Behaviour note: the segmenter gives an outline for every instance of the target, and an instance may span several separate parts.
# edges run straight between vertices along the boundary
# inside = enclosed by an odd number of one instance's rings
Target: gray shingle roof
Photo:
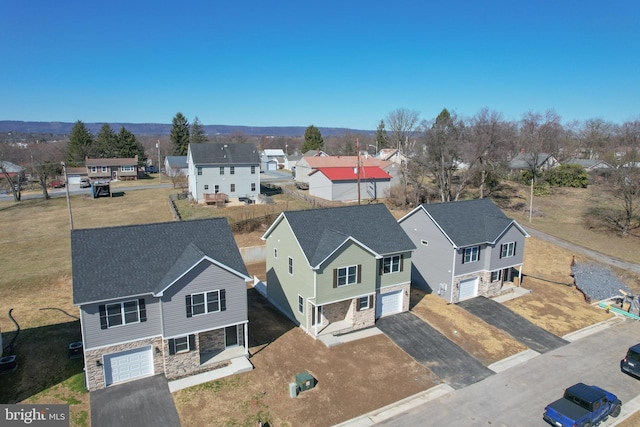
[[[515,221],[509,218],[488,198],[433,204],[423,204],[422,208],[429,213],[436,222],[457,247],[463,247],[486,243],[493,243]]]
[[[166,158],[167,162],[171,168],[180,169],[184,169],[188,168],[187,161],[187,156],[167,156]]]
[[[283,213],[297,238],[311,266],[317,266],[342,244],[350,236],[380,255],[415,250],[415,246],[397,222],[393,216],[383,204],[371,204],[354,206],[296,211],[288,211]]]
[[[72,230],[71,238],[73,288],[73,304],[78,304],[113,299],[121,297],[155,293],[165,288],[205,255],[247,277],[247,270],[239,252],[226,218],[211,219],[101,228]]]
[[[248,143],[202,143],[198,144],[190,144],[189,147],[195,165],[218,164],[224,165],[243,164],[241,165],[253,164],[258,165],[260,161],[259,153],[254,144]]]

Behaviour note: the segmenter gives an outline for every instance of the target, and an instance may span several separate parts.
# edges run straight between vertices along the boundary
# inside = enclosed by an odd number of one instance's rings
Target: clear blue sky
[[[450,1],[288,1],[168,1],[4,0],[0,9],[0,120],[168,123],[180,111],[191,121],[197,116],[204,125],[290,126],[319,126],[373,129],[389,112],[401,107],[420,112],[421,119],[433,120],[444,107],[468,118],[484,107],[503,113],[506,120],[517,120],[527,111],[543,112],[551,107],[566,121],[598,118],[619,123],[640,117],[640,2],[629,0]]]

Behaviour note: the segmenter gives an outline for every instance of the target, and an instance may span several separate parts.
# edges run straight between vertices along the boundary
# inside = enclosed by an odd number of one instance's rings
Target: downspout
[[[83,350],[84,377],[85,388],[88,392],[90,390],[89,385],[89,379],[87,361],[87,357],[85,357],[84,353],[86,349],[85,330],[83,324],[83,319],[82,310],[80,306],[78,306],[80,322],[82,339],[83,346],[82,350]]]
[[[451,273],[451,279],[450,284],[451,282],[450,293],[450,299],[449,303],[452,304],[453,302],[454,281],[455,270],[456,254],[456,248],[454,245],[453,252],[453,257]]]
[[[313,305],[314,308],[313,313],[314,319],[316,319],[314,326],[314,336],[317,337],[318,335],[318,323],[317,319],[318,311],[317,301],[315,302],[317,303]],[[317,283],[317,277],[316,270],[312,268],[313,280],[313,295],[312,299],[316,300]],[[306,320],[307,320],[308,323],[308,317]]]

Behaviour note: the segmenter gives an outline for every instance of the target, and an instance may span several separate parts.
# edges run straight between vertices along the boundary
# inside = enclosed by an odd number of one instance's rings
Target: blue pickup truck
[[[590,386],[583,383],[578,383],[566,389],[563,398],[557,400],[546,407],[543,415],[543,419],[550,424],[557,427],[590,427],[598,424],[602,421],[606,420],[609,416],[616,417],[620,414],[622,402],[613,394],[597,386]]]

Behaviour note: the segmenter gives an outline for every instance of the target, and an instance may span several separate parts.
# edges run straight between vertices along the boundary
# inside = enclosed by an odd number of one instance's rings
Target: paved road
[[[623,402],[623,415],[625,411],[625,403],[640,394],[640,381],[621,372],[619,362],[628,347],[638,342],[640,334],[640,322],[628,320],[603,332],[591,335],[536,357],[525,363],[488,377],[482,381],[452,392],[386,420],[376,425],[385,426],[493,426],[546,426],[541,417],[545,406],[562,395],[564,388],[578,382],[598,385],[615,393]],[[603,426],[609,425],[615,420],[610,418]]]
[[[421,319],[408,311],[379,319],[375,325],[381,330],[404,351],[411,356],[419,363],[425,366],[446,383],[455,389],[459,389],[479,381],[495,373],[483,366],[480,362]]]
[[[482,297],[478,297],[459,302],[458,305],[489,324],[507,332],[514,338],[534,351],[541,353],[545,353],[567,344],[567,341],[547,331],[524,318],[503,305],[488,298]]]
[[[640,265],[622,260],[575,244],[539,231],[529,227],[523,226],[528,234],[539,239],[552,243],[559,246],[592,258],[602,263],[640,274]]]

